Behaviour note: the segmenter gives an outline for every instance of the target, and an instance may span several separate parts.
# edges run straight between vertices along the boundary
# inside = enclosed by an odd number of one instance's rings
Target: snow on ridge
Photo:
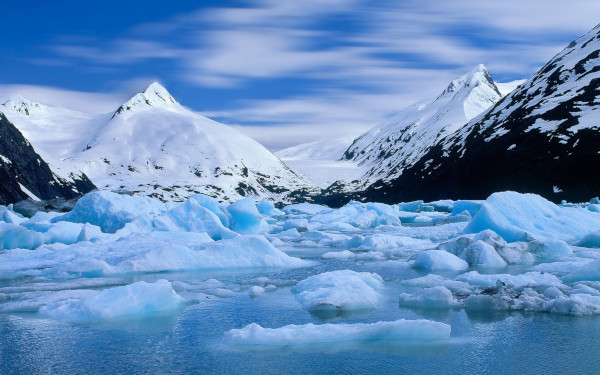
[[[9,99],[1,104],[6,108],[11,111],[19,113],[26,116],[30,115],[32,111],[46,111],[49,107],[42,104],[27,99],[19,95]]]
[[[344,154],[345,159],[354,161],[368,169],[363,178],[367,184],[382,178],[387,179],[400,175],[403,169],[418,161],[430,148],[444,138],[453,133],[500,100],[502,96],[486,68],[482,63],[468,73],[452,81],[443,92],[432,101],[418,103],[406,108],[389,120],[373,128],[357,138]]]
[[[159,107],[163,109],[180,106],[179,104],[167,90],[166,88],[157,82],[153,82],[141,93],[136,94],[129,100],[120,106],[115,112],[112,117],[113,118],[119,114],[126,113],[137,110],[147,109],[151,107]]]

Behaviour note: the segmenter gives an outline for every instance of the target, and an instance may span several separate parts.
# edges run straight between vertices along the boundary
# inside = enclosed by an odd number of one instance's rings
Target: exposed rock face
[[[45,161],[38,155],[30,144],[13,124],[7,120],[3,113],[0,113],[0,204],[4,205],[35,197],[44,200],[58,198],[70,199],[95,189],[95,187],[85,175],[78,176],[72,175],[72,182],[56,176]]]

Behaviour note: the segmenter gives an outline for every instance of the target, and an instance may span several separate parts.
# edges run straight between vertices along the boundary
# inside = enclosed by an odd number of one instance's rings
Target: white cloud
[[[126,94],[117,92],[115,93],[107,93],[85,92],[45,86],[8,84],[0,84],[0,103],[14,97],[21,96],[26,98],[46,105],[62,107],[83,112],[97,114],[107,113],[113,111],[128,98]]]
[[[96,68],[141,64],[150,59],[163,59],[173,63],[171,74],[185,83],[205,89],[251,87],[258,91],[265,79],[307,79],[301,96],[292,85],[283,97],[255,100],[250,89],[248,96],[232,99],[228,110],[213,114],[228,123],[244,124],[239,128],[273,148],[279,148],[292,142],[311,141],[341,133],[362,131],[414,101],[434,96],[451,80],[463,74],[479,63],[485,63],[493,75],[515,79],[529,76],[574,38],[592,28],[598,21],[600,3],[586,0],[508,0],[501,2],[470,0],[452,2],[440,0],[371,2],[366,0],[248,0],[243,7],[223,7],[205,8],[158,22],[139,25],[113,40],[86,39],[67,37],[58,40],[54,47],[58,59],[37,60],[37,63],[67,64],[83,59]],[[345,26],[333,26],[338,22]]]

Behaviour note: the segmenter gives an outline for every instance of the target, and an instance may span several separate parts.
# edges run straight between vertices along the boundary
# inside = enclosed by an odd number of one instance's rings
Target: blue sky
[[[512,0],[497,2],[467,0],[459,1],[426,0],[417,1],[303,0],[192,1],[188,0],[158,1],[36,1],[3,3],[3,20],[0,24],[3,56],[0,60],[0,97],[19,94],[49,104],[96,112],[108,112],[155,80],[161,82],[182,104],[242,130],[273,150],[303,142],[360,133],[415,101],[434,96],[452,80],[484,62],[496,80],[501,82],[528,77],[567,44],[599,23],[600,1]]]

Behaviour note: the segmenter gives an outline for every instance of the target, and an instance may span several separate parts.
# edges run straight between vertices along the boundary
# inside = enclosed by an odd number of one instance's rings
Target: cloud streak
[[[89,64],[95,68],[133,66],[155,60],[165,61],[173,65],[168,74],[183,84],[192,85],[205,92],[212,90],[244,90],[243,94],[232,96],[228,105],[212,113],[226,122],[245,125],[239,127],[274,149],[290,144],[289,139],[311,141],[341,133],[364,130],[414,101],[434,95],[451,80],[472,69],[476,64],[485,63],[493,75],[505,80],[528,77],[572,39],[595,25],[600,3],[583,0],[564,1],[546,0],[487,2],[468,0],[453,2],[439,0],[417,1],[308,0],[304,1],[250,0],[240,7],[205,7],[193,12],[157,22],[136,25],[127,32],[114,38],[81,40],[65,37],[57,39],[50,48],[55,56],[38,62]],[[269,98],[264,85],[275,80],[287,88],[275,91]],[[257,92],[262,99],[253,98]]]

